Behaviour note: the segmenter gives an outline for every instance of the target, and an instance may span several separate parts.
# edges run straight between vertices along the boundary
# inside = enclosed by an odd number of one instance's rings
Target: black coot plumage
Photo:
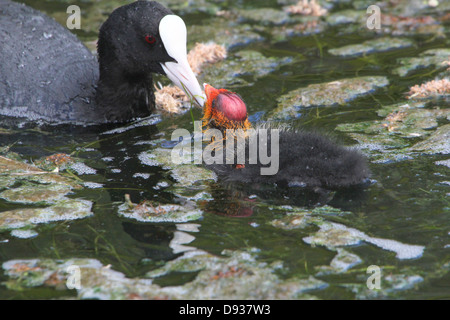
[[[207,165],[215,171],[223,181],[229,181],[245,183],[254,185],[259,184],[269,184],[281,187],[297,187],[320,190],[329,190],[355,186],[365,183],[369,176],[369,170],[364,156],[354,149],[341,146],[331,139],[315,132],[294,131],[289,129],[278,129],[278,167],[275,174],[262,174],[261,168],[268,168],[267,163],[263,165],[259,158],[257,163],[251,164],[249,157],[250,152],[249,143],[251,136],[246,134],[245,161],[238,163],[238,152],[236,147],[235,158],[230,160],[236,164],[226,164],[226,144],[222,141],[213,141],[219,148],[223,148],[223,164],[214,163]],[[205,88],[206,98],[203,122],[205,128],[213,128],[220,129],[223,133],[226,141],[230,136],[225,129],[240,129],[248,133],[252,126],[248,120],[246,105],[238,95],[222,88],[218,90],[206,84]],[[267,130],[267,150],[271,151],[271,144],[275,142],[271,130]],[[269,125],[265,125],[261,129],[275,129]],[[239,134],[234,134],[231,139],[238,139]]]
[[[112,12],[100,29],[98,44],[98,60],[71,32],[47,16],[27,6],[6,0],[0,0],[0,116],[22,117],[31,120],[42,120],[53,123],[66,123],[95,124],[126,121],[150,115],[154,108],[154,99],[152,73],[167,75],[173,82],[194,97],[201,106],[203,103],[202,89],[187,62],[186,51],[186,27],[181,19],[159,3],[152,1],[138,1],[121,7]]]

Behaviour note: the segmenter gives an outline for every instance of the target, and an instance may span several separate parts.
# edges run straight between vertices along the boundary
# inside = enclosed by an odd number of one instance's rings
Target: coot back
[[[90,100],[95,96],[95,88],[99,75],[97,59],[70,31],[49,17],[27,6],[6,0],[0,0],[0,116],[19,116],[32,120],[41,119],[60,123],[69,122],[73,123],[73,119],[85,124],[103,115],[96,114],[95,102]]]

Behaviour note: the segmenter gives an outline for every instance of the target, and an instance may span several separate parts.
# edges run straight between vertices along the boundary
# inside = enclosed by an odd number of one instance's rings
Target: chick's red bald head
[[[242,127],[242,128],[246,128],[250,127],[247,117],[247,109],[245,103],[239,95],[226,89],[217,89],[208,84],[204,84],[204,86],[206,97],[206,101],[204,109],[204,115],[203,119],[206,125],[213,121],[216,127],[222,129]]]

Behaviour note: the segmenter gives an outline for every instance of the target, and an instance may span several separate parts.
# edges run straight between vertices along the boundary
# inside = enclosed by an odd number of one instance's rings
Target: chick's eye
[[[156,43],[156,38],[152,35],[146,35],[145,37],[145,41],[150,44],[152,44],[152,45]]]

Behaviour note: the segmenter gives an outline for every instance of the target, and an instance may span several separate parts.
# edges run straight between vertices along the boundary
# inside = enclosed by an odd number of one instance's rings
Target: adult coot
[[[266,140],[252,140],[252,134],[248,133],[253,128],[248,119],[246,105],[238,95],[225,89],[216,89],[205,83],[206,101],[204,107],[203,123],[205,127],[218,129],[224,134],[224,140],[217,139],[216,135],[211,134],[215,140],[210,143],[214,146],[212,154],[221,151],[224,159],[220,156],[212,160],[221,160],[222,163],[207,163],[210,168],[215,171],[222,180],[228,182],[240,182],[254,185],[261,184],[269,184],[281,187],[300,187],[318,191],[350,187],[362,184],[368,180],[369,172],[365,159],[358,151],[338,145],[336,142],[324,136],[314,132],[305,132],[281,129],[272,133],[272,129],[277,129],[268,125],[261,127],[266,133]],[[251,159],[251,153],[252,143],[257,144],[258,148],[265,148],[270,155],[273,143],[278,145],[277,155],[271,154],[271,158],[278,161],[272,172],[263,169],[268,167],[268,162],[260,157]],[[229,147],[226,142],[233,138],[236,142],[230,145],[234,148],[231,159],[227,153]],[[246,147],[239,148],[237,142],[243,134]],[[261,156],[261,149],[252,154]],[[239,162],[239,156],[243,154],[243,161]],[[255,130],[253,134],[262,133]],[[266,141],[262,145],[261,141]]]
[[[153,1],[139,1],[120,7],[113,12],[100,28],[98,44],[98,61],[91,53],[72,33],[49,17],[27,6],[6,0],[0,0],[0,116],[10,116],[56,123],[95,124],[126,121],[150,115],[154,108],[154,98],[152,73],[159,73],[167,76],[178,86],[185,90],[202,106],[204,97],[201,88],[187,61],[186,52],[186,28],[182,19],[160,4]]]

